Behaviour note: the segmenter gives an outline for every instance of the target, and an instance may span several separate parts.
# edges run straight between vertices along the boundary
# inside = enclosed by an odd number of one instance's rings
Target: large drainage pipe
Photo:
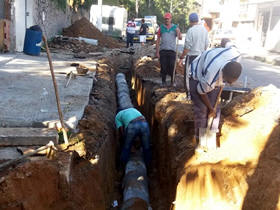
[[[146,167],[144,162],[142,158],[141,152],[137,152],[139,153],[131,154],[130,159],[127,163],[125,169],[125,174],[122,185],[123,187],[123,204],[121,209],[124,210],[142,209],[145,210],[150,209],[149,204],[149,198],[148,183]]]
[[[119,109],[121,109],[132,108],[133,106],[130,98],[130,94],[128,86],[126,80],[125,75],[122,73],[118,73],[116,76],[117,93],[118,101],[118,105]]]
[[[123,189],[123,204],[121,209],[124,210],[142,209],[144,210],[151,209],[149,206],[149,194],[148,187],[147,172],[145,164],[142,158],[142,151],[138,151],[130,155],[130,158],[126,165],[125,170],[125,174],[122,185]],[[133,107],[130,97],[129,89],[126,81],[124,73],[118,73],[116,76],[117,93],[118,101],[118,105],[119,109],[124,109]]]

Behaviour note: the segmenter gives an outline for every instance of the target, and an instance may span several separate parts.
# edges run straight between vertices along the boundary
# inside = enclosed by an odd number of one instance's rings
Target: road
[[[244,86],[244,85],[249,88],[255,88],[261,86],[265,86],[271,84],[272,84],[278,88],[280,88],[280,67],[268,64],[258,61],[252,59],[248,59],[244,57],[241,61],[243,68],[242,74],[237,82],[238,86]],[[184,40],[185,38],[185,34],[183,34],[183,39],[179,41],[178,49],[180,53],[183,51]]]
[[[248,79],[248,87],[250,88],[254,88],[260,86],[265,86],[271,84],[272,84],[278,88],[280,88],[280,67],[268,64],[254,60],[250,59],[243,58],[241,62],[241,63],[243,67],[243,71],[240,78],[239,77],[239,82],[244,83],[246,76]]]

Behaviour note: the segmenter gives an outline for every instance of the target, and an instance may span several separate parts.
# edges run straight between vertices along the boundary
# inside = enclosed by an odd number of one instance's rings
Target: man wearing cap
[[[133,40],[136,28],[136,25],[134,21],[134,17],[132,17],[132,19],[128,21],[127,25],[126,34],[127,35],[126,40],[127,38],[126,43],[127,43],[126,47],[128,48],[129,46],[133,46]]]
[[[179,27],[176,25],[171,23],[172,19],[172,15],[170,13],[166,13],[164,16],[165,23],[161,25],[159,29],[157,34],[156,49],[156,57],[158,57],[160,61],[160,63],[161,71],[160,71],[162,79],[162,84],[165,85],[166,83],[166,75],[170,75],[171,79],[171,84],[173,80],[173,73],[174,67],[176,60],[176,37],[178,37],[181,41],[182,37]]]
[[[187,54],[186,61],[186,66],[190,65],[193,60],[199,55],[207,49],[209,45],[208,32],[204,26],[198,23],[199,22],[199,18],[197,14],[198,13],[191,13],[189,16],[190,26],[191,26],[189,30],[187,31],[185,39],[184,50],[181,56],[180,55],[180,60],[179,64],[182,65],[182,61]]]
[[[133,108],[127,108],[125,109],[119,109],[117,110],[117,114],[115,118],[115,122],[116,126],[120,133],[121,137],[124,137],[124,143],[121,154],[121,159],[122,163],[126,164],[129,159],[130,153],[131,148],[135,139],[138,137],[140,137],[142,144],[143,152],[144,156],[144,160],[147,166],[149,164],[151,156],[150,151],[150,132],[148,123],[145,118],[137,109]]]

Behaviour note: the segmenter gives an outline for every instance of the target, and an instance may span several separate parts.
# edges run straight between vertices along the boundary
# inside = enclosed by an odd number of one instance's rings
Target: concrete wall
[[[71,8],[67,8],[64,13],[64,11],[57,9],[54,3],[50,0],[35,0],[34,5],[34,23],[40,25],[43,30],[44,34],[49,38],[55,35],[60,33],[62,30],[62,28],[68,27],[71,23],[71,19],[72,13],[70,9]]]
[[[37,25],[41,26],[44,34],[49,38],[61,33],[63,28],[67,27],[77,20],[84,16],[89,19],[89,11],[84,10],[80,10],[77,12],[73,12],[69,7],[64,11],[58,9],[52,0],[12,0],[11,17],[12,23],[11,27],[12,43],[11,42],[12,50],[10,51],[23,51],[23,48],[26,28],[28,28],[33,25]],[[4,0],[0,0],[0,18],[3,13],[1,13],[2,9],[2,2],[4,5]]]
[[[0,2],[0,19],[4,19],[4,1],[2,0]]]
[[[16,48],[15,50],[17,51],[21,51],[23,50],[25,31],[25,0],[15,0],[14,4],[14,8],[15,22],[14,22],[16,42],[15,44]]]

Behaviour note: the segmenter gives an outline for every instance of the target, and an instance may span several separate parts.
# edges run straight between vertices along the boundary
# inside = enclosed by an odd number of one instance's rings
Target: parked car
[[[236,37],[235,33],[233,29],[219,29],[217,30],[216,30],[212,32],[212,36],[211,45],[214,47],[219,47],[221,43],[221,41],[223,38],[227,38],[233,42],[235,42],[236,38]]]
[[[151,20],[145,20],[145,22],[149,28],[148,29],[146,36],[146,40],[149,41],[154,41],[155,39],[155,29]],[[141,23],[142,18],[139,18],[135,19],[136,26],[136,30],[134,38],[134,42],[139,42],[140,39],[139,36],[140,31]]]

